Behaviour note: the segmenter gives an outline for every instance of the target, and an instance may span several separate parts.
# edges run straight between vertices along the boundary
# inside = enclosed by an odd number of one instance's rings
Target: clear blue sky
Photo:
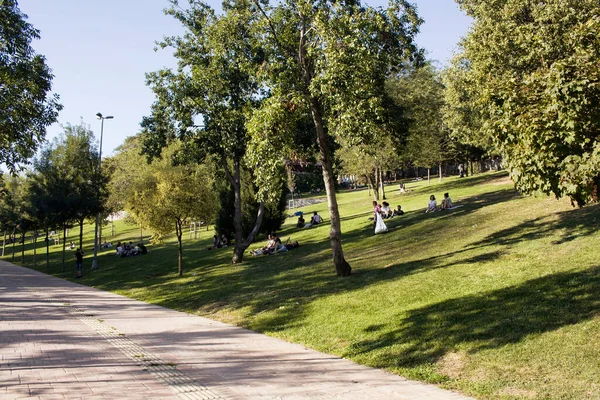
[[[108,155],[128,137],[137,134],[142,116],[148,114],[154,95],[145,85],[144,73],[176,65],[170,51],[154,51],[154,43],[163,37],[182,33],[182,29],[172,17],[164,15],[162,11],[167,4],[165,0],[19,0],[19,9],[29,16],[29,22],[41,31],[41,39],[33,43],[33,47],[47,58],[47,62],[54,74],[53,91],[60,95],[60,100],[64,107],[59,116],[59,122],[48,129],[48,139],[58,135],[62,130],[59,124],[78,124],[82,118],[100,138],[100,122],[94,117],[98,111],[106,115],[114,115],[114,119],[104,122],[103,155]],[[453,0],[412,0],[425,22],[417,39],[418,45],[426,49],[429,59],[438,60],[442,65],[447,62],[461,37],[468,31],[470,21],[458,8]],[[386,4],[387,0],[366,0],[367,5],[382,6]],[[208,0],[215,8],[220,8],[220,1]]]

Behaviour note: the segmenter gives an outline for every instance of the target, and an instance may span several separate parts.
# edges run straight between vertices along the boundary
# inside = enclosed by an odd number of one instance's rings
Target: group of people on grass
[[[135,245],[130,241],[129,243],[123,242],[124,243],[118,242],[115,255],[119,257],[128,257],[133,256],[144,255],[148,253],[146,246],[142,243]]]
[[[219,237],[216,233],[213,237],[213,245],[207,249],[209,250],[226,247],[229,245],[229,241],[226,235],[224,234],[223,234]]]
[[[378,214],[383,219],[393,218],[395,216],[399,216],[404,214],[401,205],[397,205],[397,208],[392,210],[390,207],[389,203],[385,201],[380,204],[376,201],[373,201],[374,213],[374,219],[376,220]]]
[[[448,192],[445,192],[439,210],[446,210],[454,208],[453,204]],[[436,196],[432,194],[428,203],[425,213],[433,212],[438,210],[437,202],[435,197]]]
[[[323,222],[323,220],[321,216],[316,212],[318,211],[314,211],[310,221],[309,223],[306,223],[302,213],[299,216],[296,227],[301,228],[305,228],[314,226],[319,224]]]
[[[286,252],[295,248],[299,247],[299,241],[290,241],[289,237],[284,245],[281,240],[278,236],[273,234],[269,234],[267,244],[261,248],[249,251],[251,252],[249,253],[255,256],[262,255],[269,255],[281,252]]]

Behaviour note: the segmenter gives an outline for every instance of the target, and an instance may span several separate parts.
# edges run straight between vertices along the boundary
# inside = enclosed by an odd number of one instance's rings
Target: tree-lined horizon
[[[474,21],[473,28],[461,42],[460,51],[444,70],[434,68],[413,41],[422,21],[410,1],[392,0],[386,8],[374,8],[360,2],[227,0],[219,14],[201,0],[171,1],[166,11],[187,30],[181,37],[166,37],[156,45],[173,49],[179,67],[147,73],[147,81],[157,98],[141,124],[140,135],[120,150],[135,152],[138,190],[144,201],[161,187],[156,179],[161,174],[169,183],[178,182],[178,169],[189,176],[203,176],[199,184],[214,206],[210,213],[194,211],[188,217],[172,216],[177,232],[188,218],[210,220],[219,215],[219,229],[233,236],[232,262],[242,262],[246,250],[266,226],[278,229],[287,188],[296,187],[290,165],[296,161],[312,163],[320,171],[328,205],[332,259],[337,276],[349,276],[353,270],[344,257],[340,217],[335,194],[340,174],[357,176],[372,188],[374,200],[385,199],[386,171],[417,167],[433,170],[442,178],[444,165],[463,164],[473,172],[473,161],[500,156],[520,192],[566,196],[579,206],[597,200],[600,177],[599,105],[600,5],[592,0],[578,2],[507,0],[492,2],[458,0],[459,5]],[[73,172],[58,171],[54,161],[61,147],[44,147],[27,175],[5,180],[0,217],[4,232],[25,234],[27,230],[63,229],[72,222],[81,225],[91,209],[109,211],[127,208],[122,176],[113,173],[109,193],[93,188],[106,183],[97,173],[91,132],[88,127],[65,125],[67,130],[86,132],[88,147],[77,151],[90,156],[89,162],[71,165]],[[46,126],[54,122],[61,107],[50,92],[52,76],[43,56],[34,53],[30,42],[40,37],[13,0],[1,1],[0,88],[3,94],[0,115],[0,159],[13,174],[29,162],[44,140]],[[184,189],[184,180],[163,193],[175,210],[194,186]],[[71,209],[72,198],[80,191],[90,210],[79,210],[66,220],[51,210]],[[163,235],[167,230],[150,223],[152,208],[138,206],[138,224]],[[127,164],[120,153],[106,162],[110,172]],[[147,181],[143,178],[155,161],[163,170]],[[223,218],[232,218],[232,224],[223,224]],[[31,202],[26,193],[36,193]],[[79,181],[77,190],[68,186]]]

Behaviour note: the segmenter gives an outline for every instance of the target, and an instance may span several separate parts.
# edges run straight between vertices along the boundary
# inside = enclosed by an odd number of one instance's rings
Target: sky
[[[47,138],[51,139],[62,132],[61,124],[78,124],[82,121],[89,126],[99,141],[101,125],[95,115],[99,112],[106,116],[111,115],[115,118],[104,121],[102,153],[109,156],[129,136],[137,134],[140,129],[139,124],[143,116],[148,115],[154,99],[152,92],[145,84],[145,73],[177,66],[170,50],[155,51],[155,42],[166,36],[179,35],[184,31],[174,18],[163,14],[163,9],[168,5],[166,0],[18,0],[19,8],[29,17],[28,21],[40,31],[41,39],[33,42],[34,50],[46,57],[48,66],[54,71],[53,92],[58,93],[64,107],[59,115],[58,122],[48,128]],[[440,67],[447,63],[461,38],[466,34],[471,22],[459,9],[454,0],[411,0],[418,8],[419,14],[425,21],[417,38],[417,44],[426,50],[429,59],[437,60]],[[375,6],[385,6],[387,0],[367,0],[363,3]],[[215,9],[220,9],[220,1],[206,0]]]

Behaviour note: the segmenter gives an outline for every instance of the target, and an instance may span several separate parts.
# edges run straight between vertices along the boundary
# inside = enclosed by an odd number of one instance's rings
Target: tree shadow
[[[554,219],[545,216],[527,220],[518,225],[495,232],[480,241],[472,244],[473,247],[480,247],[492,245],[498,245],[509,246],[527,240],[536,240],[547,236],[552,233],[561,232],[561,238],[552,242],[556,246],[579,238],[591,235],[598,231],[600,225],[595,221],[600,221],[600,204],[594,204],[582,208],[559,212],[555,214],[558,218]]]
[[[345,357],[377,351],[381,354],[375,363],[381,368],[408,367],[434,363],[448,353],[467,346],[470,353],[518,342],[528,335],[546,332],[594,318],[600,310],[600,266],[584,271],[566,272],[534,279],[512,287],[450,300],[409,311],[406,315],[398,315],[395,320],[377,329],[385,332],[374,338],[353,344],[347,350]],[[373,328],[369,327],[364,331],[373,332]]]

